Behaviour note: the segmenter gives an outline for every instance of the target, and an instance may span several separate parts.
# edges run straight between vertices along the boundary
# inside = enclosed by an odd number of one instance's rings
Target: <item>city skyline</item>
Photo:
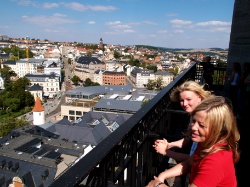
[[[62,41],[69,42],[92,43],[98,43],[101,37],[105,44],[124,45],[149,45],[158,47],[177,48],[211,48],[215,47],[224,48],[228,48],[231,28],[234,0],[188,0],[162,1],[158,2],[147,0],[108,0],[104,1],[98,0],[94,1],[86,0],[85,1],[77,0],[69,2],[64,2],[56,0],[52,2],[45,2],[41,0],[34,1],[26,0],[7,0],[2,3],[3,10],[2,15],[8,15],[0,22],[0,35],[5,35],[15,38],[22,38],[28,37],[42,40],[47,39],[57,42]]]

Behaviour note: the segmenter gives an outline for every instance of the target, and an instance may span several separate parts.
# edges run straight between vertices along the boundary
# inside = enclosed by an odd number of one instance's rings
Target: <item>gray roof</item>
[[[0,186],[8,186],[12,181],[13,177],[17,176],[23,179],[26,186],[32,187],[45,186],[49,186],[53,182],[56,175],[58,171],[57,164],[62,162],[61,154],[65,154],[74,156],[78,157],[84,153],[84,149],[79,149],[74,143],[63,140],[58,139],[59,136],[42,128],[38,126],[33,126],[29,125],[27,126],[21,127],[14,130],[6,136],[0,139],[1,146],[0,159],[0,167],[2,167],[0,174]],[[78,143],[79,147],[84,145]],[[41,147],[36,146],[40,143]],[[47,178],[44,181],[43,177]]]
[[[4,53],[0,53],[0,58],[2,59],[6,59],[10,58],[11,55],[9,54]]]
[[[68,121],[68,119],[64,118],[46,129],[39,126],[32,126],[30,125],[18,128],[14,130],[6,136],[0,139],[1,148],[0,157],[0,167],[4,164],[4,169],[2,169],[0,175],[0,186],[8,186],[12,181],[13,177],[18,176],[24,180],[25,185],[31,187],[50,186],[58,172],[57,164],[62,161],[61,154],[71,155],[78,157],[84,153],[84,145],[90,145],[95,146],[107,137],[111,132],[104,122],[114,123],[115,122],[121,125],[132,115],[126,114],[118,114],[98,112],[90,112],[82,116],[82,121],[73,124]],[[91,124],[96,119],[98,119],[100,123],[96,125]],[[39,149],[36,145],[40,143],[42,145]],[[42,176],[46,177],[46,181],[42,179]],[[9,167],[10,170],[5,169],[5,167]],[[106,122],[101,120],[105,118]],[[7,141],[10,144],[6,144]]]
[[[109,71],[104,71],[103,74],[119,74],[117,75],[121,74],[126,75],[126,73],[125,72],[121,72]]]
[[[43,87],[38,84],[35,84],[31,86],[26,86],[25,89],[29,91],[40,91],[38,90],[43,91]]]
[[[14,60],[8,60],[1,63],[4,65],[16,65],[16,61]]]
[[[155,72],[155,75],[173,75],[173,74],[167,71],[159,71]]]
[[[25,182],[26,186],[32,187],[41,186],[42,183],[44,187],[45,186],[49,186],[54,180],[54,178],[56,174],[57,168],[52,166],[50,166],[50,167],[42,165],[38,163],[34,163],[26,161],[27,160],[22,160],[0,155],[0,165],[2,165],[5,160],[6,164],[3,166],[7,167],[11,165],[10,170],[6,170],[5,168],[1,170],[0,178],[2,183],[1,182],[0,186],[9,186],[10,183],[12,183],[12,179],[17,176],[21,177]],[[49,174],[46,178],[46,180],[42,180],[42,175],[46,175],[47,172]],[[16,166],[17,170],[15,172],[15,168]]]
[[[53,72],[49,73],[51,74],[29,74],[29,73],[24,76],[29,79],[30,78],[49,78],[54,79],[52,78],[59,77]]]
[[[93,110],[102,109],[109,109],[116,110],[127,111],[131,111],[135,112],[139,110],[141,107],[141,101],[130,101],[124,100],[106,99],[102,98],[93,108]]]
[[[95,94],[100,94],[107,93],[118,92],[127,94],[127,93],[131,92],[133,87],[129,85],[125,85],[127,86],[95,86],[83,87],[75,88],[66,92],[67,95],[72,95],[76,94],[85,95],[89,96]]]
[[[97,64],[104,64],[104,62],[100,61],[98,58],[94,57],[81,56],[81,58],[80,56],[77,60],[77,63],[82,64],[84,64],[89,65],[90,63]]]

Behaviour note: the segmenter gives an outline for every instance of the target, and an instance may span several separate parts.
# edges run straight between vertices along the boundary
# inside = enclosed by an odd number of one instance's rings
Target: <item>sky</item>
[[[1,0],[1,12],[0,35],[6,35],[11,38],[23,38],[28,37],[42,40],[47,39],[56,42],[68,42],[91,43],[98,44],[101,38],[104,44],[123,45],[148,45],[157,47],[176,48],[212,48],[216,47],[225,49],[229,46],[234,0],[72,0],[7,0]]]

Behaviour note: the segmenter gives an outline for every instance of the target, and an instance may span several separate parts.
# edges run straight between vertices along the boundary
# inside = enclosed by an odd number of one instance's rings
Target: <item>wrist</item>
[[[175,147],[175,145],[171,142],[169,143],[168,144],[168,149]]]
[[[163,185],[164,183],[163,182],[159,182],[155,187],[160,187],[162,183]]]

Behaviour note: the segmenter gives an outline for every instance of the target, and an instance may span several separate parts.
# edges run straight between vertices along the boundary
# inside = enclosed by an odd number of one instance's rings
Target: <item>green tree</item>
[[[0,127],[0,137],[4,136],[10,133],[12,129],[13,129],[24,126],[29,125],[29,122],[23,118],[20,118],[20,119],[12,117],[9,117],[5,119],[1,122]]]
[[[148,65],[146,68],[150,70],[153,70],[155,73],[157,71],[157,67],[153,65]]]
[[[100,86],[100,84],[96,82],[92,82],[90,78],[87,78],[84,82],[83,86],[87,87],[88,86]]]
[[[29,107],[34,106],[35,103],[34,98],[34,97],[29,91],[25,91],[25,106],[31,106]]]
[[[173,74],[175,78],[177,76],[179,72],[179,68],[177,67],[173,68],[169,68],[168,71],[169,72]]]
[[[3,68],[0,69],[1,76],[6,78],[6,81],[9,81],[11,79],[9,78],[13,76],[17,76],[17,74],[12,70],[11,69],[11,68],[5,65],[4,64]]]
[[[122,56],[121,53],[120,53],[116,51],[114,53],[114,58],[118,59],[119,58]]]
[[[160,90],[162,89],[163,81],[163,77],[158,77],[156,80],[156,87],[159,91]]]
[[[69,57],[68,60],[68,64],[71,64],[72,61]]]
[[[78,84],[80,80],[81,79],[77,76],[75,75],[71,78],[71,82],[72,81],[74,85],[78,85]]]
[[[141,106],[144,106],[151,100],[147,99],[149,100],[144,100],[141,104]]]
[[[147,89],[149,90],[153,90],[155,87],[156,83],[152,80],[149,79],[147,85]]]

